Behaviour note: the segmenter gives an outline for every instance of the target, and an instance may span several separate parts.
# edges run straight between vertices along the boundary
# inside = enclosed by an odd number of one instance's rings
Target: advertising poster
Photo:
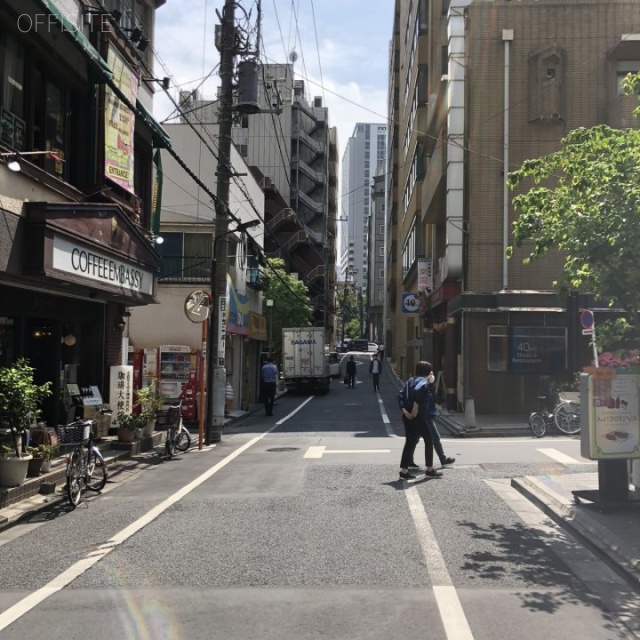
[[[105,90],[105,176],[116,184],[129,192],[134,194],[134,139],[135,115],[118,97],[110,87],[106,85]],[[113,73],[113,81],[131,104],[135,104],[138,88],[138,79],[136,75],[123,59],[113,48],[109,48],[107,62]]]
[[[583,435],[583,445],[588,444],[587,457],[591,459],[640,458],[640,429],[638,387],[640,383],[640,376],[629,374],[617,374],[607,370],[608,375],[591,375],[589,381],[588,433]]]

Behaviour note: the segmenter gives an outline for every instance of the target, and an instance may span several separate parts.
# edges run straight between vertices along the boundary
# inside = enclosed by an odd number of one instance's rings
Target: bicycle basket
[[[177,407],[170,407],[167,412],[167,416],[166,420],[168,425],[177,425],[180,417],[180,409]]]
[[[92,428],[92,424],[79,424],[73,423],[68,425],[59,425],[56,429],[59,443],[63,444],[80,443],[89,440],[90,434]]]

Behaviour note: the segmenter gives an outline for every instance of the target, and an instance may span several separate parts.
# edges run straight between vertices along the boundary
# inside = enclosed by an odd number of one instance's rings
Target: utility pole
[[[206,444],[221,442],[224,423],[226,373],[225,369],[227,266],[227,241],[223,239],[218,250],[214,239],[213,244],[214,256],[212,262],[212,291],[213,301],[209,337],[207,386],[208,394]],[[230,178],[232,170],[230,156],[231,142],[233,96],[233,78],[235,51],[235,14],[236,0],[225,0],[222,16],[220,37],[220,72],[221,88],[219,100],[219,137],[218,152],[215,230],[215,237],[220,238],[228,233],[228,210]]]

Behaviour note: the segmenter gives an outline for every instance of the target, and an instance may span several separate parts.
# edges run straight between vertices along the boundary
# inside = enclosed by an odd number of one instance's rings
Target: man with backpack
[[[452,463],[456,460],[445,456],[435,422],[436,410],[433,367],[429,362],[421,361],[416,364],[416,375],[408,380],[398,394],[398,399],[402,415],[406,439],[401,458],[400,478],[407,480],[416,478],[409,471],[409,467],[415,467],[413,456],[420,437],[425,441],[425,450],[426,476],[437,477],[443,475],[433,467],[433,450],[435,446],[443,466]]]

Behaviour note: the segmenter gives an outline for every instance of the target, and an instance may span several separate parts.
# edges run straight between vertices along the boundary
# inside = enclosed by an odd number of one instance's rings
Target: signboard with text
[[[599,369],[594,374],[581,374],[581,456],[594,460],[640,458],[640,434],[639,399],[640,375],[630,374],[619,374],[610,369]]]
[[[109,403],[113,411],[115,418],[119,413],[130,414],[133,409],[133,366],[128,365],[110,366],[110,386]]]
[[[403,293],[402,296],[402,313],[418,313],[419,307],[419,295],[416,293]]]
[[[432,262],[430,258],[418,258],[417,263],[418,292],[429,294],[433,289],[433,277]]]

